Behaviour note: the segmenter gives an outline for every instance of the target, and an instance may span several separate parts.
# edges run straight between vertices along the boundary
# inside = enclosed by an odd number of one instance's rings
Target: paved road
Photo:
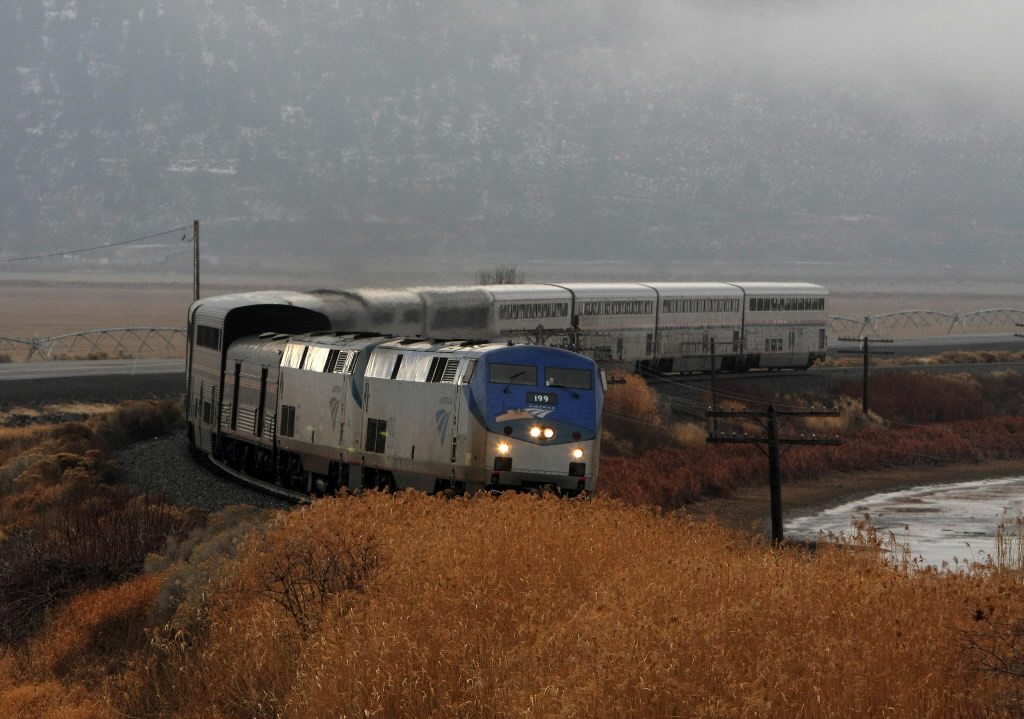
[[[184,394],[184,360],[95,360],[0,364],[0,406],[16,404],[32,404],[61,401],[110,402],[149,397],[175,397]]]

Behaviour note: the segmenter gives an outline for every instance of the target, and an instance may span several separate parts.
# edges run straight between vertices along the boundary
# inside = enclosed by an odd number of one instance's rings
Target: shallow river
[[[809,540],[817,539],[819,530],[851,533],[851,519],[863,519],[865,514],[870,515],[870,524],[886,537],[889,530],[894,532],[898,542],[908,545],[913,556],[920,556],[925,563],[940,566],[946,561],[952,567],[955,560],[983,561],[994,552],[996,526],[1003,517],[1015,517],[1024,511],[1024,477],[1011,477],[938,485],[930,485],[892,492],[873,495],[814,514],[785,520],[786,538]]]

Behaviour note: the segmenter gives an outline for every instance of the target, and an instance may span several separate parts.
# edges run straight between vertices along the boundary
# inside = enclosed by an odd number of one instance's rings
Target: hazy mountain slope
[[[201,217],[216,252],[276,252],[287,235],[298,253],[486,252],[528,256],[600,255],[634,257],[864,259],[995,264],[1022,260],[1024,143],[1018,91],[990,78],[1013,54],[970,54],[1003,41],[964,29],[962,65],[944,62],[942,37],[904,40],[841,14],[857,3],[652,3],[643,6],[599,1],[479,3],[466,0],[138,0],[7,0],[0,32],[0,250],[51,249],[99,239],[117,239]],[[919,19],[908,10],[880,21],[911,26]],[[868,2],[865,14],[893,6]]]

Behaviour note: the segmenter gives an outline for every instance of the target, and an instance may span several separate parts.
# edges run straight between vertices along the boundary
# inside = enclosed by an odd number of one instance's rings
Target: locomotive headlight
[[[530,428],[529,433],[530,436],[535,439],[540,438],[542,433],[542,428],[538,426],[534,426]]]
[[[551,428],[543,428],[543,435],[545,439],[552,439],[555,434],[554,430]]]
[[[581,448],[576,448],[572,450],[572,457],[576,460],[582,459],[584,453]]]
[[[503,441],[498,444],[497,448],[498,454],[506,455],[510,452],[511,448],[510,443]]]

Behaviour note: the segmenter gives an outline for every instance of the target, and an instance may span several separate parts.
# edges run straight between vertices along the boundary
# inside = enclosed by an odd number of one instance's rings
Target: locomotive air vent
[[[459,362],[457,359],[449,359],[442,376],[441,383],[454,383],[456,375],[458,370]]]
[[[430,383],[454,383],[458,368],[459,361],[457,358],[435,357],[432,358],[426,381]]]
[[[324,371],[330,373],[344,374],[348,366],[349,360],[352,353],[348,351],[338,350],[331,350],[328,356]]]

